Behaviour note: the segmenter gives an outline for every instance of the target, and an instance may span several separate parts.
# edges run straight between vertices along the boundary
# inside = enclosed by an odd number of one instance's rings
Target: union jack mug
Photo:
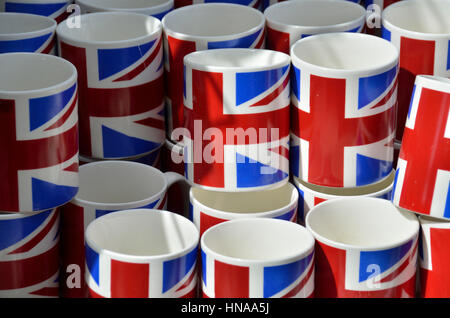
[[[88,13],[110,11],[119,11],[139,13],[147,15],[152,16],[160,20],[169,12],[173,9],[174,4],[174,0],[158,0],[154,1],[140,0],[128,0],[124,1],[118,0],[75,0],[75,3],[79,5],[81,10],[81,14]]]
[[[137,13],[117,12],[99,12],[80,16],[80,28],[74,28],[65,23],[60,24],[57,29],[58,43],[60,55],[74,64],[79,71],[80,117],[80,155],[100,159],[121,159],[143,155],[162,146],[165,140],[163,66],[162,31],[161,22],[156,18]]]
[[[350,188],[368,185],[378,182],[388,177],[392,170],[393,162],[393,148],[397,102],[398,52],[394,45],[380,38],[371,35],[347,32],[315,35],[299,40],[291,49],[293,68],[291,130],[291,168],[294,175],[306,182],[321,186],[344,188]]]
[[[301,225],[283,220],[260,218],[247,219],[249,218],[225,222],[214,226],[207,230],[201,238],[202,278],[203,298],[303,298],[312,297],[314,293],[314,237]]]
[[[8,13],[0,12],[0,53],[23,52],[51,54],[55,54],[55,38],[56,22],[49,18],[35,15],[18,13]]]
[[[287,183],[283,186],[278,188],[266,190],[241,193],[210,191],[195,187],[192,187],[190,191],[190,207],[189,218],[198,227],[201,236],[206,230],[215,225],[229,220],[245,218],[271,218],[284,220],[293,222],[297,222],[297,208],[299,196],[298,191],[291,183]]]
[[[167,190],[173,183],[185,179],[180,175],[171,172],[163,173],[153,167],[141,163],[116,160],[94,162],[80,166],[80,190],[75,198],[69,203],[60,208],[61,214],[62,235],[61,239],[62,249],[62,292],[65,297],[85,297],[87,293],[86,285],[71,289],[70,282],[72,272],[67,271],[69,265],[74,264],[79,266],[80,271],[84,274],[84,236],[85,230],[90,223],[97,218],[115,211],[143,208],[162,210],[166,208],[166,196]]]
[[[366,16],[366,12],[361,5],[347,1],[323,0],[305,0],[301,1],[286,1],[275,4],[266,9],[264,13],[267,23],[267,48],[289,54],[291,46],[300,39],[315,34],[337,32],[363,32]]]
[[[307,183],[298,178],[293,177],[294,183],[299,193],[298,214],[298,220],[300,224],[304,224],[306,216],[312,208],[322,202],[334,199],[342,198],[363,197],[369,197],[380,198],[388,200],[391,200],[394,181],[395,171],[392,171],[388,178],[374,184],[366,186],[351,188],[335,188],[318,186]]]
[[[186,179],[196,186],[209,190],[236,192],[246,192],[276,187],[285,184],[289,177],[289,129],[290,59],[287,54],[270,50],[242,49],[235,48],[199,51],[185,56],[185,79],[184,114],[187,128],[182,131],[183,141]]]
[[[0,211],[13,212],[27,212],[48,210],[64,204],[72,199],[78,191],[78,134],[77,93],[77,72],[74,66],[66,60],[48,54],[26,53],[6,53],[0,55],[0,147],[2,154],[0,161],[0,174],[2,178],[0,185]]]
[[[59,293],[58,285],[59,281],[59,260],[58,256],[59,238],[59,213],[55,209],[42,212],[5,214],[0,212],[0,298],[58,297]]]
[[[397,207],[433,217],[444,219],[450,219],[450,79],[442,77],[418,75],[416,79],[414,86],[399,156],[392,200]]]
[[[251,7],[256,9],[260,9],[261,5],[261,0],[228,0],[226,2],[219,0],[174,0],[174,4],[175,8],[178,8],[186,6],[195,4],[210,3],[223,3],[221,2],[228,3],[237,4]]]
[[[413,92],[415,77],[419,75],[433,75],[445,77],[450,77],[450,0],[432,0],[428,1],[412,0],[398,2],[387,7],[382,14],[382,37],[396,46],[400,53],[400,68],[398,82],[398,110],[396,139],[401,142],[408,113],[410,98]]]
[[[199,234],[194,224],[182,216],[171,212],[146,209],[121,211],[103,216],[90,223],[86,231],[86,280],[88,284],[91,297],[118,298],[192,298],[196,296],[197,280],[196,262],[198,250]]]
[[[322,298],[411,298],[415,297],[416,281],[415,282],[419,225],[416,215],[406,212],[400,212],[390,201],[377,198],[361,197],[336,199],[321,203],[311,209],[306,218],[306,226],[316,239],[315,258],[316,269],[315,290],[315,297]]]
[[[419,219],[421,226],[421,242],[419,242],[419,255],[421,290],[421,297],[426,298],[450,298],[450,276],[448,270],[450,262],[450,255],[448,247],[448,243],[450,239],[450,222],[424,216],[420,216]]]
[[[0,11],[32,14],[44,16],[54,19],[58,23],[62,22],[69,16],[68,7],[74,0],[0,0]]]
[[[250,7],[228,3],[206,3],[193,6],[187,6],[173,11],[166,15],[162,21],[164,32],[166,82],[167,94],[166,103],[167,135],[169,139],[178,141],[173,135],[173,129],[184,127],[183,106],[183,58],[188,54],[196,51],[223,48],[263,48],[265,40],[265,18],[261,12]]]

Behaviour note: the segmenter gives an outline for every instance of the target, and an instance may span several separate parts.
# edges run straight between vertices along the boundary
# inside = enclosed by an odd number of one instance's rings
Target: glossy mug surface
[[[54,19],[57,23],[61,23],[63,21],[69,16],[68,7],[74,0],[0,0],[0,11],[32,14],[44,16]]]
[[[66,60],[47,54],[25,53],[6,53],[0,55],[0,133],[0,148],[3,154],[0,159],[0,173],[3,177],[0,187],[0,211],[13,212],[22,212],[43,211],[57,207],[71,200],[78,192],[78,125],[77,102],[77,72],[74,66]]]
[[[184,217],[171,212],[145,209],[121,211],[103,216],[97,219],[89,225],[86,231],[86,279],[92,297],[119,298],[191,298],[196,296],[197,276],[196,267],[199,237],[198,231],[192,223]]]
[[[380,181],[388,177],[392,170],[397,98],[398,51],[391,43],[374,36],[356,33],[331,33],[312,36],[300,40],[290,49],[293,65],[291,132],[291,168],[294,175],[306,182],[321,186],[347,188],[369,185]]]
[[[141,14],[125,12],[99,12],[80,16],[81,28],[72,28],[64,23],[58,26],[57,31],[59,52],[61,56],[74,64],[79,72],[80,115],[80,155],[102,159],[119,159],[139,156],[161,147],[165,140],[164,103],[162,28],[159,19]]]

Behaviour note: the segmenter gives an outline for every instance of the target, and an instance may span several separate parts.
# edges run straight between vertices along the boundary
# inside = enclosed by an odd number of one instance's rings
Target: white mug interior
[[[308,27],[322,27],[339,26],[353,23],[359,20],[364,20],[366,13],[363,7],[352,2],[345,1],[325,0],[304,0],[302,1],[286,1],[278,3],[267,8],[264,13],[268,21],[272,23],[289,26]]]
[[[94,7],[105,10],[122,9],[140,9],[156,7],[170,2],[170,0],[111,0],[76,0],[77,3],[83,4],[89,6]]]
[[[304,255],[313,249],[314,244],[314,240],[311,234],[303,227],[295,223],[281,220],[261,218],[256,219],[242,219],[225,222],[212,227],[205,232],[201,239],[201,244],[202,248],[207,254],[210,253],[223,259],[223,257],[237,261],[258,261],[273,262],[285,260],[298,256]]]
[[[306,218],[306,223],[307,227],[317,239],[329,245],[341,248],[351,247],[352,248],[370,249],[387,248],[397,246],[413,238],[418,233],[419,227],[419,222],[414,214],[399,211],[390,201],[375,198],[362,197],[358,198],[348,198],[331,200],[320,204],[311,209]]]
[[[251,32],[255,32],[263,27],[265,22],[264,15],[259,11],[250,7],[235,4],[225,3],[210,3],[206,4],[200,4],[179,8],[167,14],[162,20],[164,29],[173,33],[195,37],[222,37],[238,35],[244,33]]]
[[[425,1],[417,0],[410,0],[408,1],[401,1],[387,7],[383,12],[383,20],[392,25],[398,28],[413,32],[433,34],[445,34],[450,35],[450,0],[429,0]]]
[[[112,161],[101,161],[90,163],[80,166],[79,171],[79,191],[74,199],[82,204],[89,205],[109,205],[131,203],[147,200],[160,195],[167,189],[167,181],[163,173],[153,167],[141,163],[124,161],[110,160]]]
[[[8,13],[0,12],[0,40],[4,37],[18,36],[23,35],[21,36],[27,37],[31,36],[35,33],[43,34],[47,31],[52,33],[56,28],[56,21],[47,17],[37,15],[20,13]]]
[[[124,257],[147,257],[168,256],[179,253],[193,248],[198,244],[199,234],[192,222],[181,216],[171,212],[146,209],[137,209],[135,210],[126,210],[105,215],[97,219],[90,223],[86,231],[85,237],[88,244],[99,252],[104,251],[115,253],[120,253]]]
[[[340,32],[316,35],[302,39],[295,43],[291,50],[291,55],[294,61],[298,60],[305,64],[324,70],[337,70],[347,72],[358,72],[386,67],[390,66],[392,67],[397,63],[399,54],[396,48],[389,42],[381,38],[365,34]]]
[[[68,85],[76,80],[77,73],[75,67],[69,62],[61,58],[47,54],[25,53],[6,53],[0,55],[0,94],[5,93],[29,93],[30,91],[49,90],[54,90],[60,87]]]
[[[136,40],[147,37],[161,31],[161,24],[159,20],[153,17],[138,13],[124,12],[98,12],[96,13],[84,14],[80,16],[80,28],[75,28],[71,27],[66,23],[60,23],[57,28],[57,34],[63,38],[76,43],[93,43],[116,42]]]
[[[247,192],[243,193],[237,192],[222,192],[205,190],[200,188],[191,188],[193,198],[201,204],[209,208],[223,212],[246,214],[262,213],[279,210],[287,207],[295,203],[298,199],[298,192],[292,184],[287,183],[284,185],[275,189]]]

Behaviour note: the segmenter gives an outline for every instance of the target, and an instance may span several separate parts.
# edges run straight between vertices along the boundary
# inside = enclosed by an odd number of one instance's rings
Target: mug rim
[[[253,72],[276,69],[287,66],[290,67],[291,59],[289,55],[285,53],[277,51],[265,49],[243,48],[223,48],[225,49],[204,50],[192,52],[184,56],[182,63],[192,69],[211,72],[228,72],[226,71],[235,72]],[[281,61],[267,65],[262,64],[257,66],[230,66],[208,65],[194,60],[197,56],[208,55],[214,56],[216,53],[225,53],[230,54],[247,54],[250,58],[252,54],[258,59],[258,55],[279,56]]]
[[[220,192],[224,191],[229,192],[239,192],[243,193],[248,192],[264,190],[273,189],[281,187],[287,183],[289,182],[289,176],[288,176],[282,180],[275,183],[257,187],[245,188],[229,188],[225,185],[224,187],[215,187],[207,186],[200,184],[196,183],[192,180],[190,179],[186,179],[187,182],[192,186],[206,190]]]
[[[140,159],[156,152],[161,150],[161,148],[165,145],[163,144],[162,144],[150,151],[136,156],[119,158],[114,158],[110,159],[106,158],[99,158],[89,157],[82,155],[78,156],[81,162],[81,158],[84,162],[89,163],[101,161],[132,161]]]
[[[160,20],[154,17],[140,13],[120,11],[105,11],[103,12],[96,12],[84,14],[80,14],[80,19],[90,19],[94,15],[107,15],[114,16],[112,15],[132,16],[142,18],[144,17],[148,20],[153,20],[155,23],[155,30],[144,35],[120,40],[98,41],[82,39],[78,37],[70,36],[67,35],[67,27],[64,22],[57,25],[56,32],[58,38],[58,42],[63,42],[72,43],[76,45],[101,47],[112,46],[121,46],[132,43],[136,43],[141,42],[158,34],[162,34],[162,24]]]
[[[130,166],[138,166],[155,172],[160,175],[164,182],[162,189],[157,193],[151,196],[144,199],[133,201],[117,203],[112,203],[96,202],[78,198],[79,192],[77,194],[70,202],[73,204],[84,207],[88,207],[99,208],[103,210],[109,210],[109,209],[118,211],[132,209],[135,207],[141,207],[148,203],[152,202],[155,198],[160,197],[162,198],[168,187],[168,183],[164,173],[158,169],[152,166],[137,162],[122,160],[101,160],[99,161],[91,162],[84,164],[79,167],[79,170],[91,167],[91,166],[107,164],[124,164]],[[82,186],[80,181],[79,188]]]
[[[450,219],[441,219],[428,215],[420,214],[422,215],[418,215],[419,222],[421,227],[426,226],[426,227],[435,228],[449,229],[450,231]]]
[[[91,222],[90,222],[85,231],[85,240],[89,247],[100,254],[105,254],[114,259],[118,259],[136,261],[149,263],[149,262],[174,259],[185,255],[195,249],[199,244],[199,239],[200,235],[198,230],[193,223],[184,217],[176,213],[165,210],[149,209],[143,208],[141,209],[129,209],[117,211],[107,214],[95,219]],[[150,213],[158,215],[161,214],[169,215],[180,220],[188,226],[195,237],[193,244],[188,244],[188,246],[179,251],[169,253],[154,255],[135,255],[117,252],[110,250],[111,249],[100,248],[98,244],[92,241],[91,237],[88,235],[91,230],[90,229],[98,223],[108,218],[120,217],[124,215],[134,214],[138,214],[142,213],[145,214]]]
[[[450,33],[428,33],[409,30],[398,26],[387,19],[386,16],[391,11],[395,9],[400,6],[410,5],[412,3],[422,3],[422,0],[410,0],[406,1],[399,1],[390,5],[384,9],[383,9],[381,18],[383,27],[390,31],[393,30],[398,33],[407,35],[408,37],[415,38],[431,39],[442,38],[448,38],[450,41]],[[446,3],[447,1],[450,5],[450,1],[446,0],[432,0],[430,1]]]
[[[57,24],[55,20],[50,18],[46,16],[37,15],[33,14],[16,12],[0,12],[0,18],[2,15],[17,16],[21,16],[27,19],[34,18],[32,19],[46,21],[51,24],[47,27],[36,30],[14,33],[1,33],[0,29],[0,40],[6,40],[6,38],[19,37],[22,39],[22,37],[31,38],[40,34],[49,32],[54,33],[56,32]]]
[[[211,227],[204,232],[200,239],[200,249],[207,255],[212,255],[214,259],[221,260],[229,264],[244,266],[273,266],[287,264],[300,260],[315,252],[315,239],[311,232],[303,226],[297,223],[289,221],[269,218],[239,218],[217,224]],[[205,243],[205,239],[211,232],[218,231],[224,226],[231,226],[235,223],[243,223],[246,222],[252,222],[250,223],[261,222],[276,223],[284,224],[293,228],[295,227],[307,234],[309,242],[305,243],[309,246],[300,253],[293,255],[281,257],[277,259],[263,260],[256,260],[227,256],[214,251]]]
[[[227,220],[250,218],[267,218],[267,217],[280,215],[282,212],[286,212],[291,210],[294,205],[298,204],[299,194],[296,188],[291,182],[287,182],[284,186],[288,186],[294,195],[293,199],[292,196],[290,202],[282,207],[274,210],[255,212],[244,213],[225,211],[210,207],[201,202],[195,197],[194,193],[195,187],[191,187],[189,191],[189,197],[194,201],[191,203],[195,204],[201,208],[205,208],[210,211],[214,212],[214,216],[222,217]],[[281,187],[278,188],[265,190],[262,191],[267,191],[280,189]],[[200,190],[209,191],[204,189],[198,188]],[[230,192],[231,194],[240,192]],[[256,192],[261,192],[257,190]],[[213,192],[218,192],[217,190]],[[236,218],[237,214],[239,216]]]
[[[214,42],[224,41],[237,38],[243,37],[247,35],[253,34],[259,30],[264,30],[266,21],[264,16],[262,12],[256,9],[251,7],[238,4],[230,3],[222,2],[224,3],[215,2],[217,3],[200,3],[193,5],[195,6],[190,5],[178,8],[172,11],[165,15],[161,22],[163,27],[164,33],[179,39],[188,40],[200,40]],[[193,10],[199,6],[220,7],[235,7],[240,10],[248,10],[249,12],[253,12],[260,16],[261,20],[258,25],[248,30],[238,33],[228,35],[214,36],[204,36],[194,35],[182,32],[178,32],[171,29],[167,27],[167,19],[176,14],[185,11],[189,10]]]
[[[77,79],[78,75],[77,70],[74,65],[70,62],[60,57],[49,54],[36,53],[26,52],[14,52],[12,53],[8,53],[0,54],[0,59],[3,57],[7,58],[9,56],[26,56],[30,58],[39,59],[43,58],[53,60],[58,63],[67,65],[72,71],[72,72],[68,79],[65,80],[56,84],[38,89],[22,90],[2,90],[0,87],[0,95],[15,96],[24,96],[40,94],[50,91],[60,91],[64,89],[64,87],[70,86],[74,83],[78,86]]]
[[[442,77],[443,76],[427,75],[417,75],[415,80],[415,84],[418,84],[427,88],[440,91],[447,93],[450,93],[450,78]]]
[[[303,68],[305,67],[312,72],[322,74],[328,74],[328,77],[336,77],[336,78],[348,76],[364,76],[382,73],[395,67],[398,66],[399,60],[399,51],[391,42],[373,35],[361,33],[339,32],[335,32],[331,33],[326,33],[313,35],[299,40],[292,45],[290,49],[290,55],[294,66],[298,68]],[[378,66],[371,66],[358,69],[342,69],[322,66],[308,62],[296,56],[294,51],[298,47],[309,41],[316,41],[316,39],[323,39],[329,37],[340,37],[338,36],[350,38],[363,38],[373,41],[377,41],[390,48],[390,49],[394,55],[394,57]]]
[[[348,198],[339,198],[322,202],[312,208],[311,209],[306,216],[305,221],[305,226],[312,234],[317,241],[332,247],[343,250],[368,251],[375,251],[391,249],[402,245],[417,237],[420,233],[419,234],[420,226],[419,221],[414,213],[409,212],[401,211],[390,201],[378,198],[368,197],[350,197]],[[401,240],[397,240],[393,243],[387,244],[381,244],[375,245],[368,247],[362,245],[358,245],[343,243],[328,238],[318,233],[313,229],[311,228],[310,221],[311,217],[316,211],[324,206],[337,203],[335,202],[351,201],[355,201],[358,200],[369,200],[375,202],[379,202],[385,204],[391,204],[393,208],[397,210],[397,212],[411,218],[416,218],[415,226],[415,233]]]
[[[282,1],[270,6],[265,9],[264,14],[268,26],[273,26],[279,29],[277,30],[283,29],[289,32],[288,28],[289,29],[299,31],[304,30],[319,31],[326,28],[339,29],[344,29],[347,27],[360,25],[362,27],[364,24],[366,16],[366,10],[362,6],[355,2],[349,1],[322,0],[306,0],[304,1]],[[330,24],[319,26],[298,25],[282,22],[278,20],[274,20],[270,15],[271,11],[272,11],[279,7],[299,5],[299,6],[303,3],[308,3],[313,3],[330,3],[335,4],[339,6],[345,6],[345,5],[359,9],[361,11],[362,15],[356,19],[349,21],[336,24]]]
[[[120,12],[131,12],[138,13],[137,11],[141,12],[145,12],[149,10],[153,11],[154,10],[153,14],[159,13],[158,9],[165,9],[166,7],[173,8],[174,4],[174,0],[166,0],[162,3],[157,5],[151,5],[143,7],[131,8],[123,8],[109,7],[105,5],[96,5],[92,3],[91,3],[87,0],[75,0],[75,4],[80,4],[88,8],[93,8],[96,10],[102,10],[98,12],[111,12],[115,11]]]

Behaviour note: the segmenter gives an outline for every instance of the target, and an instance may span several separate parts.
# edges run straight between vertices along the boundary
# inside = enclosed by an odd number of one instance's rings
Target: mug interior
[[[352,71],[359,71],[384,67],[395,63],[398,58],[398,52],[396,48],[386,40],[373,36],[365,34],[347,33],[329,33],[308,37],[300,40],[291,48],[291,56],[301,61],[317,67],[339,70]]]
[[[414,237],[418,232],[419,224],[416,216],[411,213],[400,212],[391,202],[386,200],[373,198],[347,198],[327,201],[316,206],[310,211],[306,218],[307,227],[317,236],[321,238],[320,240],[331,245],[343,245],[364,248],[377,248],[381,246],[394,246]]]
[[[196,69],[221,68],[226,68],[265,69],[269,69],[288,65],[290,60],[288,55],[280,52],[270,50],[258,49],[229,48],[231,49],[221,49],[198,51],[187,55],[184,60],[186,65],[190,65]]]
[[[413,1],[402,1],[386,8],[383,12],[383,20],[384,20],[397,27],[405,30],[422,33],[441,34],[450,34],[450,1],[446,0],[435,0],[419,1],[415,0]]]
[[[126,12],[101,12],[81,15],[80,28],[71,28],[65,23],[59,24],[57,30],[58,36],[62,36],[75,42],[96,42],[94,43],[124,41],[133,40],[148,36],[161,30],[161,24],[159,20],[155,18],[141,14]]]
[[[148,8],[158,6],[164,4],[168,2],[168,0],[109,0],[77,0],[79,3],[94,7],[101,8],[106,9],[104,10],[111,9],[133,9]]]
[[[314,240],[310,233],[303,227],[295,223],[279,220],[262,218],[260,219],[242,219],[225,222],[210,228],[202,235],[202,248],[219,255],[235,259],[251,261],[275,261],[298,256],[307,252],[314,247]]]
[[[104,250],[131,256],[160,256],[182,252],[197,245],[199,237],[198,231],[190,221],[179,215],[170,212],[145,209],[139,209],[135,210],[126,210],[105,215],[93,221],[88,227],[86,231],[86,239],[90,245],[100,251]]]
[[[15,13],[0,13],[0,36],[9,35],[15,35],[23,33],[30,33],[43,30],[48,29],[56,28],[56,22],[49,18],[41,16],[29,14]]]
[[[265,20],[263,14],[257,10],[247,6],[225,3],[212,3],[210,4],[199,4],[192,6],[188,6],[174,10],[168,14],[163,19],[164,29],[173,32],[190,36],[207,37],[215,37],[236,35],[263,27]]]
[[[79,190],[75,200],[87,202],[91,204],[117,204],[134,202],[149,199],[161,193],[165,190],[167,183],[163,173],[157,169],[141,163],[122,161],[100,161],[79,166]]]
[[[4,54],[0,54],[0,92],[22,92],[35,90],[48,89],[57,85],[70,81],[76,77],[76,69],[70,62],[58,57],[45,54],[21,53],[8,53]]]
[[[298,194],[296,189],[289,182],[281,187],[275,189],[249,192],[244,193],[234,192],[226,192],[210,191],[199,188],[191,188],[194,199],[209,208],[225,212],[246,214],[267,212],[281,209],[291,204],[298,199]]]
[[[347,1],[321,0],[305,0],[303,1],[288,1],[279,3],[269,7],[265,12],[266,17],[268,21],[286,25],[315,27],[332,26],[351,22],[357,20],[362,19],[366,13],[363,7]]]

